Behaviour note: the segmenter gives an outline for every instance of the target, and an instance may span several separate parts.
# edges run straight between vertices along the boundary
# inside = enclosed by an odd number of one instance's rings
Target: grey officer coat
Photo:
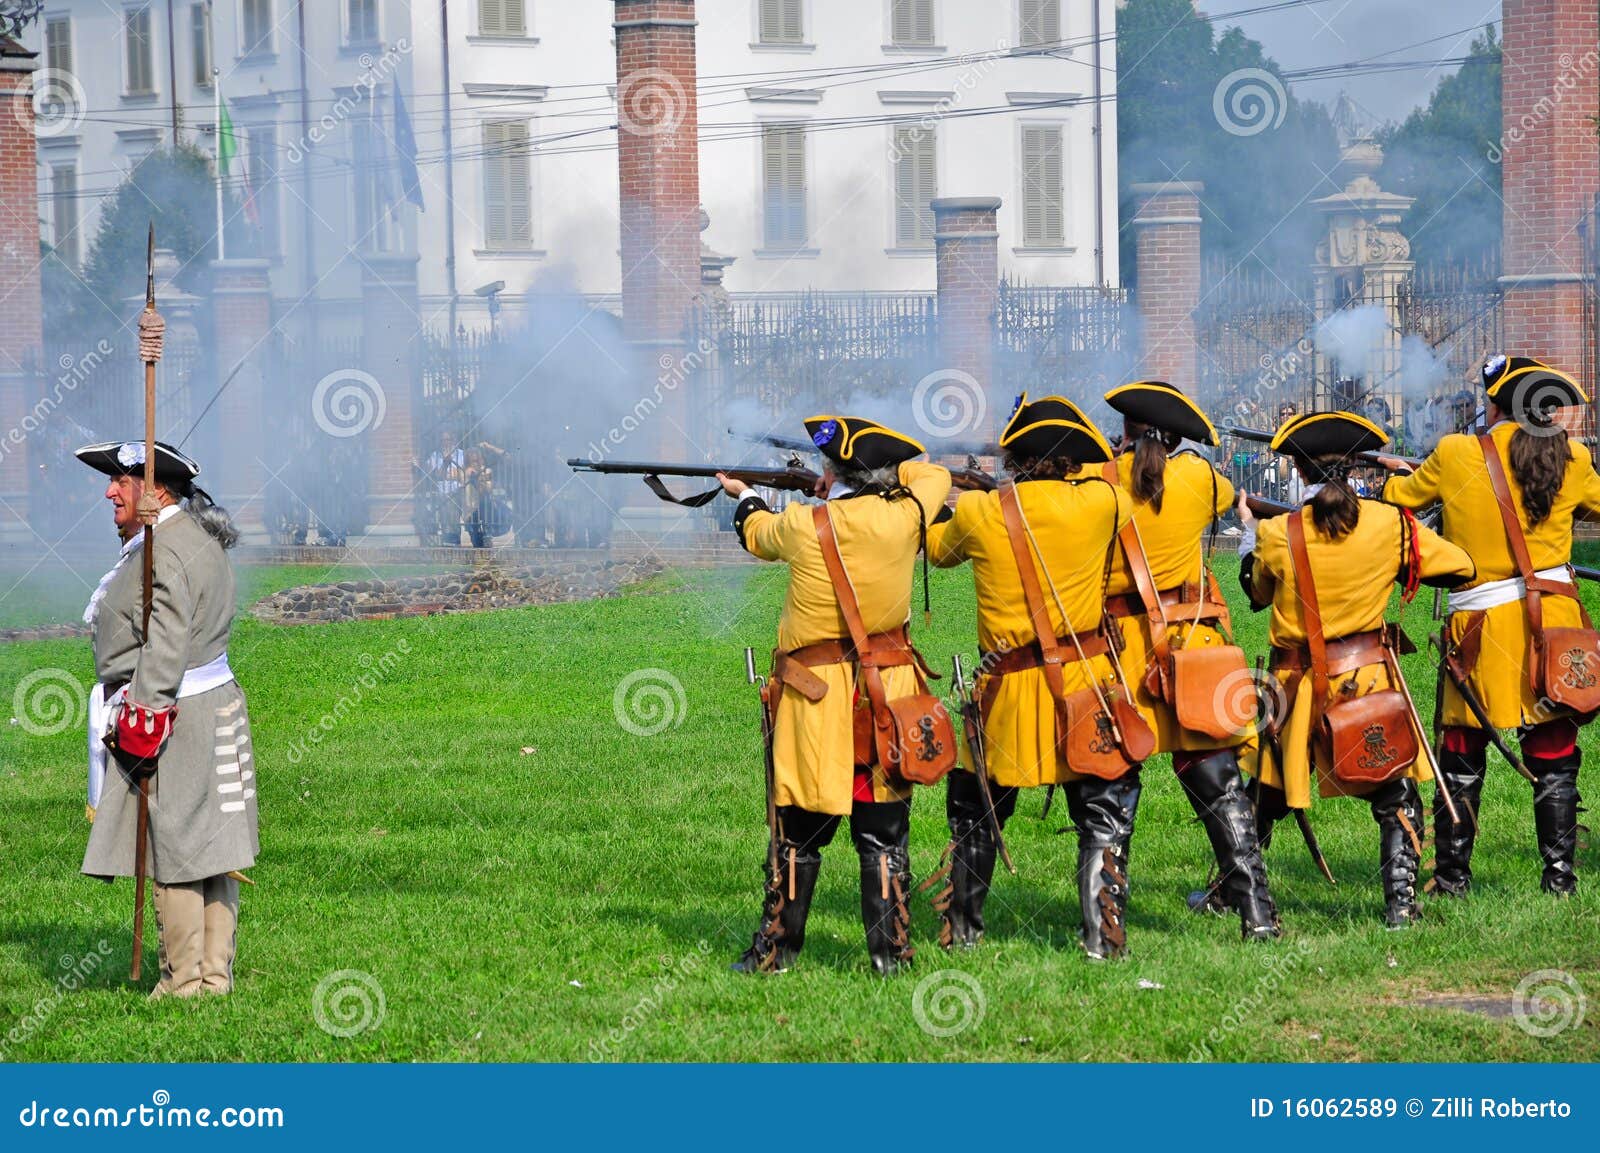
[[[193,881],[253,866],[258,850],[255,762],[244,695],[235,681],[181,698],[185,671],[198,669],[226,653],[234,610],[235,580],[223,547],[184,511],[163,518],[154,529],[154,593],[148,646],[142,634],[142,554],[134,549],[107,583],[94,620],[93,639],[97,677],[107,692],[126,681],[130,699],[154,708],[178,704],[172,732],[151,785],[149,875],[164,884]],[[137,787],[113,757],[109,765],[81,871],[97,878],[134,875]]]

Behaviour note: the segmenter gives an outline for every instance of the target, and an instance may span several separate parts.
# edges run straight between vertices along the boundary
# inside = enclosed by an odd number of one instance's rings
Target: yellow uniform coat
[[[1019,503],[1048,567],[1048,578],[1034,558],[1049,617],[1059,636],[1067,629],[1050,591],[1052,581],[1081,640],[1093,637],[1103,614],[1105,569],[1110,542],[1131,514],[1131,501],[1121,489],[1097,479],[1082,481],[1024,481],[1016,486]],[[986,654],[1026,646],[1037,639],[996,491],[961,493],[951,520],[932,528],[928,537],[929,560],[939,567],[952,567],[968,560],[973,565],[977,596],[979,644]],[[1079,779],[1057,755],[1054,703],[1040,668],[1002,676],[984,730],[990,777],[1003,786],[1033,786]],[[1085,663],[1069,659],[1074,655],[1070,640],[1065,643],[1064,685],[1067,693],[1090,686],[1090,674],[1103,684],[1113,683],[1114,672],[1107,656],[1098,656]],[[981,698],[989,678],[980,669],[975,688]]]
[[[774,747],[777,803],[842,816],[851,812],[854,769],[852,714],[856,678],[854,664],[840,663],[811,669],[829,688],[817,703],[786,685],[776,709]],[[841,557],[856,594],[865,627],[870,633],[887,632],[907,624],[920,533],[919,505],[908,499],[890,501],[871,495],[829,501],[829,506]],[[788,562],[791,576],[778,628],[778,647],[787,650],[848,635],[816,533],[811,504],[796,502],[779,514],[757,509],[742,524],[745,547],[760,559]],[[952,484],[949,472],[938,465],[914,461],[900,465],[899,478],[912,491],[931,520],[945,500]],[[889,700],[919,691],[914,667],[886,667],[881,674]],[[881,801],[909,796],[909,787],[894,788],[881,767],[873,768],[873,796]]]
[[[1309,507],[1294,512],[1303,519],[1325,640],[1330,641],[1382,627],[1393,587],[1403,565],[1401,512],[1392,506],[1362,499],[1358,524],[1344,539],[1332,540],[1316,530]],[[1322,796],[1370,792],[1371,786],[1346,785],[1334,778],[1326,762],[1326,751],[1312,733],[1313,679],[1308,670],[1278,710],[1286,716],[1279,728],[1278,744],[1284,763],[1276,764],[1269,748],[1261,748],[1256,770],[1264,784],[1284,790],[1290,808],[1308,808],[1312,767],[1316,767]],[[1287,540],[1287,516],[1260,521],[1248,588],[1254,605],[1271,605],[1269,640],[1274,647],[1304,647],[1307,636]],[[1423,579],[1471,575],[1474,566],[1467,553],[1420,524],[1416,526]],[[1393,686],[1382,663],[1362,667],[1331,678],[1329,703],[1338,697],[1346,683],[1355,680],[1357,696]],[[1432,775],[1421,756],[1405,774],[1420,782]],[[1287,686],[1296,673],[1277,672],[1279,686]]]
[[[1165,486],[1161,512],[1131,496],[1132,452],[1117,458],[1119,482],[1130,494],[1133,516],[1158,591],[1201,580],[1203,543],[1214,514],[1226,513],[1234,504],[1235,488],[1196,453],[1171,455],[1165,467]],[[1233,747],[1253,741],[1253,733],[1219,740],[1185,730],[1178,723],[1173,708],[1148,693],[1143,685],[1152,647],[1150,618],[1142,613],[1117,619],[1124,647],[1121,662],[1134,693],[1134,703],[1157,735],[1157,751],[1204,750]],[[1211,623],[1194,624],[1192,617],[1185,623],[1169,618],[1167,641],[1174,648],[1227,644],[1223,634]],[[1119,540],[1110,577],[1107,595],[1138,594],[1132,570]]]
[[[1466,549],[1478,566],[1474,585],[1518,575],[1479,445],[1472,435],[1448,435],[1412,475],[1390,477],[1384,489],[1383,499],[1415,510],[1442,499],[1444,538]],[[1539,702],[1532,690],[1528,658],[1530,631],[1525,603],[1521,599],[1486,610],[1479,658],[1468,680],[1496,728],[1510,728],[1551,719],[1563,713]],[[1595,473],[1588,448],[1574,439],[1570,443],[1572,459],[1549,516],[1537,528],[1529,529],[1520,487],[1509,465],[1509,445],[1516,423],[1505,420],[1491,429],[1534,569],[1554,567],[1570,561],[1573,515],[1580,509],[1600,510],[1600,476]],[[1582,626],[1578,603],[1569,597],[1542,596],[1543,617],[1546,628]],[[1479,724],[1451,682],[1446,682],[1442,718],[1444,724],[1477,728]],[[1449,621],[1452,640],[1460,641],[1472,614],[1455,611]]]

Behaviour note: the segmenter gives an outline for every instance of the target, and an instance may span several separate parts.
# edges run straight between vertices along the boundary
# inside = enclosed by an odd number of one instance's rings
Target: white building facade
[[[251,196],[253,242],[271,259],[274,294],[285,304],[304,302],[333,317],[359,296],[365,255],[416,254],[424,320],[438,323],[454,289],[469,327],[483,315],[475,289],[502,280],[508,305],[527,290],[619,293],[617,119],[612,3],[592,0],[56,0],[29,37],[50,77],[38,144],[42,234],[69,264],[84,259],[103,198],[143,155],[178,136],[209,154],[215,151],[215,68],[241,148],[233,183]],[[937,196],[1000,196],[1000,260],[1005,273],[1038,284],[1116,283],[1115,0],[701,0],[697,7],[701,198],[708,217],[703,244],[732,260],[724,284],[733,292],[932,289],[935,275],[930,200]],[[414,139],[421,210],[407,202],[395,87]],[[666,85],[652,99],[683,99]]]

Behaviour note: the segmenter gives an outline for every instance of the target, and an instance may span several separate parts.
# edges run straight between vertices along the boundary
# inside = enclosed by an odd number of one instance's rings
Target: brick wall
[[[1600,106],[1600,6],[1592,0],[1503,0],[1502,135],[1503,224],[1504,352],[1537,356],[1567,371],[1578,372],[1583,364],[1582,281],[1584,263],[1578,224],[1591,209],[1600,186],[1600,150],[1591,118]]]
[[[940,368],[969,373],[987,395],[993,382],[993,357],[999,277],[997,213],[1002,200],[996,197],[940,198],[931,201],[935,222],[935,236]],[[991,410],[990,419],[1003,421],[1008,413]]]
[[[33,128],[32,77],[37,59],[11,41],[0,37],[0,453],[0,537],[25,535],[28,516],[27,444],[23,436],[23,418],[39,397],[38,364],[42,343],[39,216],[37,203],[36,148]]]
[[[1198,380],[1194,314],[1199,302],[1201,277],[1199,194],[1204,187],[1197,183],[1134,184],[1132,188],[1138,200],[1132,225],[1138,230],[1136,303],[1141,317],[1142,353],[1138,373],[1141,378],[1164,380],[1193,395]]]

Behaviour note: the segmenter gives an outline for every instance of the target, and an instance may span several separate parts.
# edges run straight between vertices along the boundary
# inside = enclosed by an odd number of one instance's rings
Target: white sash
[[[1484,583],[1467,589],[1452,591],[1448,594],[1448,611],[1453,612],[1482,611],[1524,599],[1526,591],[1523,579],[1519,576]],[[1534,575],[1539,579],[1571,583],[1574,575],[1566,564],[1536,571]]]
[[[105,684],[97,683],[91,691],[88,704],[87,728],[88,746],[88,807],[97,808],[103,789],[109,755],[104,740],[111,730],[116,712],[126,695],[128,685],[123,685],[107,698]],[[196,696],[229,683],[234,677],[225,651],[215,659],[185,672],[177,694],[178,699]]]

